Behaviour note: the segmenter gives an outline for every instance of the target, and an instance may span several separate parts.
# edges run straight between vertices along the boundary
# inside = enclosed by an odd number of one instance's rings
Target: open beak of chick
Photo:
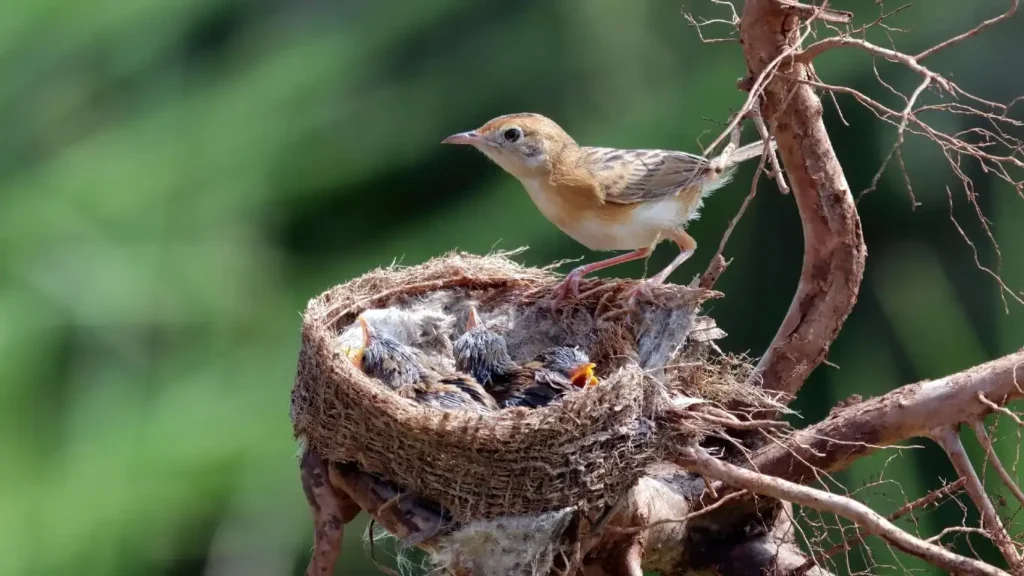
[[[370,345],[372,338],[372,331],[366,320],[361,316],[357,319],[361,326],[363,337],[363,342],[361,346],[355,347],[346,347],[344,351],[348,357],[358,369],[362,370],[363,366],[363,358],[365,349]]]
[[[468,131],[451,135],[443,140],[442,139],[442,144],[475,145],[483,141],[480,136],[476,131]]]
[[[594,374],[594,368],[597,366],[593,363],[589,363],[579,366],[571,375],[571,380],[574,385],[580,388],[591,387],[599,384],[599,380]]]

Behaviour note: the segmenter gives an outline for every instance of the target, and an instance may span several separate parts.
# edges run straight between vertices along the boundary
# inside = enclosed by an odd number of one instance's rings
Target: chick
[[[513,390],[500,405],[504,407],[525,407],[536,408],[544,406],[574,390],[597,385],[599,381],[593,372],[595,366],[584,352],[575,347],[554,347],[540,353],[536,358],[525,366],[533,371],[534,383],[520,390]]]
[[[376,332],[386,335],[403,344],[433,351],[450,353],[451,347],[449,336],[451,332],[451,319],[445,314],[427,309],[413,309],[409,310],[393,307],[389,308],[370,309],[359,314]],[[341,349],[358,347],[364,338],[359,325],[354,324],[338,335],[337,344]]]
[[[466,374],[443,372],[428,366],[425,357],[415,349],[371,328],[365,319],[361,317],[357,319],[362,328],[363,340],[361,345],[345,349],[349,358],[368,375],[380,381],[398,394],[423,404],[446,410],[461,409],[485,412],[496,410],[498,406],[493,397],[485,391],[481,385]]]
[[[453,344],[457,369],[471,375],[491,393],[502,407],[520,406],[541,407],[577,388],[596,385],[599,381],[593,373],[594,366],[584,352],[574,348],[557,347],[544,351],[532,361],[521,366],[513,361],[507,349],[507,344],[501,336],[483,325],[475,308],[471,307],[465,333]]]

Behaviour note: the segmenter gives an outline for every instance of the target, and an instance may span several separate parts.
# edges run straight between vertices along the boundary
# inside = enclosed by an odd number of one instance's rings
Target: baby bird
[[[660,150],[630,150],[581,146],[552,120],[539,114],[517,113],[494,118],[475,130],[451,135],[441,143],[473,146],[519,180],[541,213],[562,231],[587,248],[600,251],[627,250],[631,252],[575,268],[555,290],[554,305],[569,295],[578,297],[580,279],[588,273],[629,261],[647,257],[661,240],[668,239],[676,243],[681,252],[667,267],[633,290],[630,300],[650,285],[660,284],[696,250],[696,241],[685,231],[686,223],[697,218],[704,198],[730,180],[736,164],[761,155],[763,144],[759,142],[727,151],[713,160],[683,152]]]
[[[442,313],[430,310],[410,310],[393,307],[392,308],[370,309],[364,311],[359,315],[378,333],[384,334],[403,344],[425,350],[444,351],[450,354],[451,348],[450,336],[452,320]],[[357,324],[353,324],[341,333],[337,340],[337,345],[342,348],[357,347],[363,340],[362,328]]]
[[[368,375],[377,379],[399,394],[423,404],[446,410],[463,409],[490,412],[499,408],[492,396],[485,391],[481,385],[466,374],[440,372],[426,365],[424,357],[415,349],[401,343],[388,335],[376,332],[361,316],[359,320],[363,331],[363,342],[361,346],[347,348],[347,354],[354,364]]]
[[[505,407],[520,406],[534,408],[544,406],[575,389],[598,385],[599,380],[593,373],[594,364],[590,362],[586,353],[574,347],[554,347],[540,353],[534,360],[526,364],[527,368],[533,370],[534,384],[520,390],[513,390],[501,405]]]
[[[536,408],[547,404],[576,388],[597,385],[599,381],[593,373],[594,366],[585,353],[575,348],[565,347],[552,348],[543,352],[531,362],[521,366],[515,363],[509,354],[505,340],[498,334],[483,325],[475,308],[471,307],[465,333],[455,341],[454,349],[457,369],[472,375],[479,382],[496,398],[501,407],[522,406]]]

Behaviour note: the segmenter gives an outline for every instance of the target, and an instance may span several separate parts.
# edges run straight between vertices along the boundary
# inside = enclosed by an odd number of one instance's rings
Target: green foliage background
[[[0,574],[300,575],[311,545],[311,524],[297,478],[287,407],[298,345],[299,314],[310,296],[396,258],[410,265],[454,248],[478,252],[529,245],[528,264],[582,256],[596,258],[545,222],[516,183],[476,152],[437,144],[443,137],[507,112],[536,110],[554,118],[585,144],[694,150],[710,141],[745,96],[734,88],[744,69],[737,43],[701,45],[676,0],[577,0],[514,2],[355,0],[5,0],[0,12]],[[997,287],[974,263],[970,249],[950,223],[945,187],[955,185],[936,146],[910,137],[904,154],[919,205],[914,207],[897,170],[859,204],[870,254],[861,299],[829,358],[842,369],[819,368],[795,406],[809,423],[850,394],[876,395],[913,380],[934,377],[1016,350],[1024,343],[1020,306],[1005,314]],[[712,307],[730,350],[761,353],[785,312],[799,272],[802,236],[792,199],[766,183],[727,248],[733,264],[718,285],[728,295]],[[1024,92],[1018,64],[1024,48],[1021,17],[930,60],[930,64],[989,100],[1007,101]],[[892,131],[848,100],[840,100],[846,123],[827,102],[826,120],[853,191],[865,189],[893,139]],[[910,7],[891,22],[911,31],[893,35],[905,50],[918,51],[1002,9],[1005,1],[932,0]],[[978,197],[1003,250],[1003,278],[1018,290],[1024,287],[1024,199],[972,165]],[[717,193],[691,230],[702,248],[673,278],[682,283],[701,271],[746,192],[754,166],[746,166],[731,187]],[[954,474],[940,453],[931,447],[903,452],[884,469],[912,500]],[[870,58],[854,51],[830,53],[817,64],[822,77],[892,100],[876,82]],[[954,211],[989,266],[996,261],[962,192],[954,189]],[[888,453],[861,462],[837,478],[854,487],[877,480]],[[357,529],[349,530],[345,574],[373,573]],[[905,501],[896,484],[885,484],[864,497],[885,513]],[[919,520],[929,534],[961,518],[954,505]],[[911,88],[917,79],[880,60],[878,70],[895,87]],[[883,572],[903,573],[904,565],[873,547]],[[656,270],[675,254],[663,246],[647,265]],[[721,16],[714,6],[694,2],[685,9]],[[970,127],[970,119],[950,118],[943,128]],[[640,264],[614,269],[613,274],[642,274]],[[850,2],[865,20],[878,8]],[[839,570],[858,570],[861,555]]]

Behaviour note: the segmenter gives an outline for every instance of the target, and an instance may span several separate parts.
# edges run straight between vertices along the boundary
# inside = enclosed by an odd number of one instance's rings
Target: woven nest
[[[662,459],[671,447],[686,444],[706,432],[697,419],[680,426],[678,393],[729,399],[743,393],[734,379],[694,378],[694,364],[680,361],[692,351],[681,343],[714,333],[713,323],[694,314],[699,304],[717,293],[671,285],[656,287],[640,306],[640,319],[630,317],[620,304],[635,281],[591,280],[581,283],[581,297],[552,312],[549,293],[561,278],[549,270],[523,267],[502,254],[483,257],[456,253],[413,267],[378,269],[311,300],[303,316],[302,345],[291,403],[294,434],[331,461],[350,462],[439,502],[460,522],[516,515],[535,515],[572,506],[584,511],[612,503],[634,484],[649,465]],[[474,304],[485,322],[506,336],[513,359],[521,361],[552,345],[576,345],[587,351],[598,367],[601,384],[539,409],[508,409],[491,414],[438,410],[399,396],[358,370],[338,348],[359,314],[371,309],[394,308],[436,318],[432,332],[412,335],[424,352],[451,366],[451,342],[467,318],[469,304]],[[684,369],[665,370],[671,363],[680,363]]]

